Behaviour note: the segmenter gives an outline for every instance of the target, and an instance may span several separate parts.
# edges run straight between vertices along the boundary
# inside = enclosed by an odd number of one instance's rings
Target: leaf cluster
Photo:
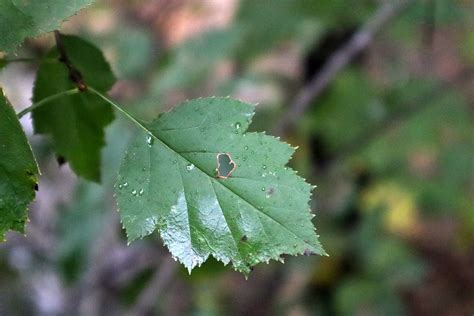
[[[189,271],[203,263],[211,256],[247,275],[255,264],[273,259],[282,261],[282,255],[313,254],[325,254],[314,228],[308,204],[312,187],[286,165],[295,150],[291,146],[263,133],[246,133],[254,112],[254,106],[246,103],[228,98],[207,98],[187,101],[149,123],[138,119],[106,96],[116,79],[102,53],[97,47],[79,37],[62,35],[56,31],[56,45],[40,62],[33,90],[33,105],[19,114],[21,116],[31,111],[35,134],[49,136],[59,162],[67,162],[77,175],[91,181],[101,182],[101,150],[105,144],[104,138],[106,126],[114,120],[114,108],[138,127],[139,132],[126,151],[116,182],[116,196],[123,226],[126,230],[129,242],[146,236],[157,230],[174,257],[183,263]],[[1,156],[0,164],[2,175],[0,182],[0,237],[8,230],[23,231],[28,204],[33,200],[39,174],[34,157],[16,115],[3,96],[0,103],[1,116],[0,145],[5,154]],[[0,42],[0,49],[9,52],[26,36],[33,36],[56,27],[57,22],[75,12],[79,7],[58,5],[53,12],[47,12],[48,2],[40,3],[27,1],[20,4],[2,2],[6,9],[1,12],[10,18],[15,17],[19,34],[14,34]],[[215,33],[214,38],[223,50],[231,44],[224,34]],[[77,2],[77,6],[85,6],[88,2]]]

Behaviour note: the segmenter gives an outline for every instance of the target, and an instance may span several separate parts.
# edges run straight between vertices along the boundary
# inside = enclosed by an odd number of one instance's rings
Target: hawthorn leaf
[[[62,21],[70,17],[83,8],[92,4],[95,0],[63,0],[59,1],[55,0],[2,0],[0,3],[0,35],[0,50],[11,54],[23,42],[26,37],[34,37],[54,30],[59,28]]]
[[[263,133],[245,133],[254,113],[254,106],[228,98],[204,98],[185,102],[150,123],[142,123],[143,130],[130,145],[122,162],[115,190],[122,224],[126,231],[129,242],[158,230],[174,258],[182,262],[189,272],[195,267],[200,265],[211,255],[225,264],[231,263],[237,271],[248,274],[254,265],[274,259],[282,261],[281,255],[314,254],[325,254],[311,221],[312,217],[308,204],[311,193],[311,186],[298,176],[295,171],[285,166],[295,150],[291,146]],[[226,176],[217,177],[219,173]]]
[[[13,109],[8,103],[1,89],[0,90],[0,241],[4,241],[5,233],[9,230],[14,230],[20,232],[24,232],[24,226],[27,219],[27,212],[29,203],[35,198],[35,189],[38,183],[39,173],[38,167],[29,144],[15,113]]]
[[[98,96],[88,91],[84,91],[77,94],[65,96],[50,102],[32,111],[33,124],[36,134],[50,134],[58,157],[64,157],[70,164],[75,173],[91,181],[100,182],[101,149],[105,143],[104,138],[104,129],[115,118],[111,106]],[[99,49],[78,37],[61,35],[67,55],[71,62],[81,73],[85,83],[104,93],[110,89],[115,82],[115,78],[109,65]],[[33,92],[33,101],[37,102],[51,95],[74,88],[74,83],[70,80],[67,68],[63,63],[51,61],[51,59],[59,58],[58,50],[54,47],[47,56],[48,58],[40,64]]]

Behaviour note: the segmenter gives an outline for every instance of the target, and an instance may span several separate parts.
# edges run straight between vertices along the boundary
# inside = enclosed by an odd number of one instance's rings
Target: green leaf
[[[1,152],[0,157],[0,240],[4,240],[6,231],[13,230],[23,233],[27,215],[28,204],[35,198],[35,188],[38,182],[39,172],[37,165],[29,144],[13,109],[7,102],[0,88],[0,148]]]
[[[32,114],[35,132],[39,134],[51,134],[56,153],[69,161],[72,168],[77,174],[89,180],[100,182],[100,149],[105,144],[104,137],[104,127],[113,120],[114,116],[110,105],[94,94],[86,91],[54,100],[34,110]],[[62,39],[67,55],[71,62],[81,73],[85,83],[104,93],[110,89],[115,82],[115,78],[107,62],[100,51],[89,43],[77,37],[63,35]],[[60,62],[43,61],[38,71],[33,93],[33,101],[37,102],[51,95],[74,88],[66,67]],[[48,55],[48,60],[60,57],[55,47]]]
[[[144,131],[132,143],[127,152],[121,166],[116,186],[116,195],[123,225],[130,241],[147,236],[157,229],[174,257],[180,260],[190,271],[201,264],[211,255],[226,264],[230,262],[236,270],[248,274],[252,266],[271,259],[282,260],[280,255],[314,254],[325,254],[319,242],[312,223],[308,203],[311,187],[291,169],[284,166],[295,150],[289,145],[263,133],[245,133],[254,112],[254,106],[227,98],[207,98],[185,102],[151,123],[143,123]],[[227,168],[227,178],[217,178],[217,161],[219,154],[224,154],[221,163],[229,158],[237,165],[230,176]]]
[[[94,2],[93,0],[78,0],[68,1],[46,0],[2,0],[0,3],[0,38],[0,50],[9,53],[13,52],[23,41],[27,37],[34,37],[53,30],[59,28],[61,22],[73,15],[78,11]]]

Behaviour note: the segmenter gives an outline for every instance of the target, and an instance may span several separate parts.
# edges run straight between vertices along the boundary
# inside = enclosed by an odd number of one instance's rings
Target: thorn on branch
[[[67,53],[61,38],[61,33],[57,30],[55,30],[54,33],[56,45],[59,53],[59,61],[65,65],[68,70],[70,79],[76,86],[80,91],[87,91],[87,86],[83,79],[81,72],[74,66],[68,57]]]

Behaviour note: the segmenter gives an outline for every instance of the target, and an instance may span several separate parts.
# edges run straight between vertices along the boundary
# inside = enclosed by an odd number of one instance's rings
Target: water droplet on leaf
[[[153,145],[154,141],[154,139],[152,135],[150,134],[149,133],[146,137],[146,142],[150,148]]]

